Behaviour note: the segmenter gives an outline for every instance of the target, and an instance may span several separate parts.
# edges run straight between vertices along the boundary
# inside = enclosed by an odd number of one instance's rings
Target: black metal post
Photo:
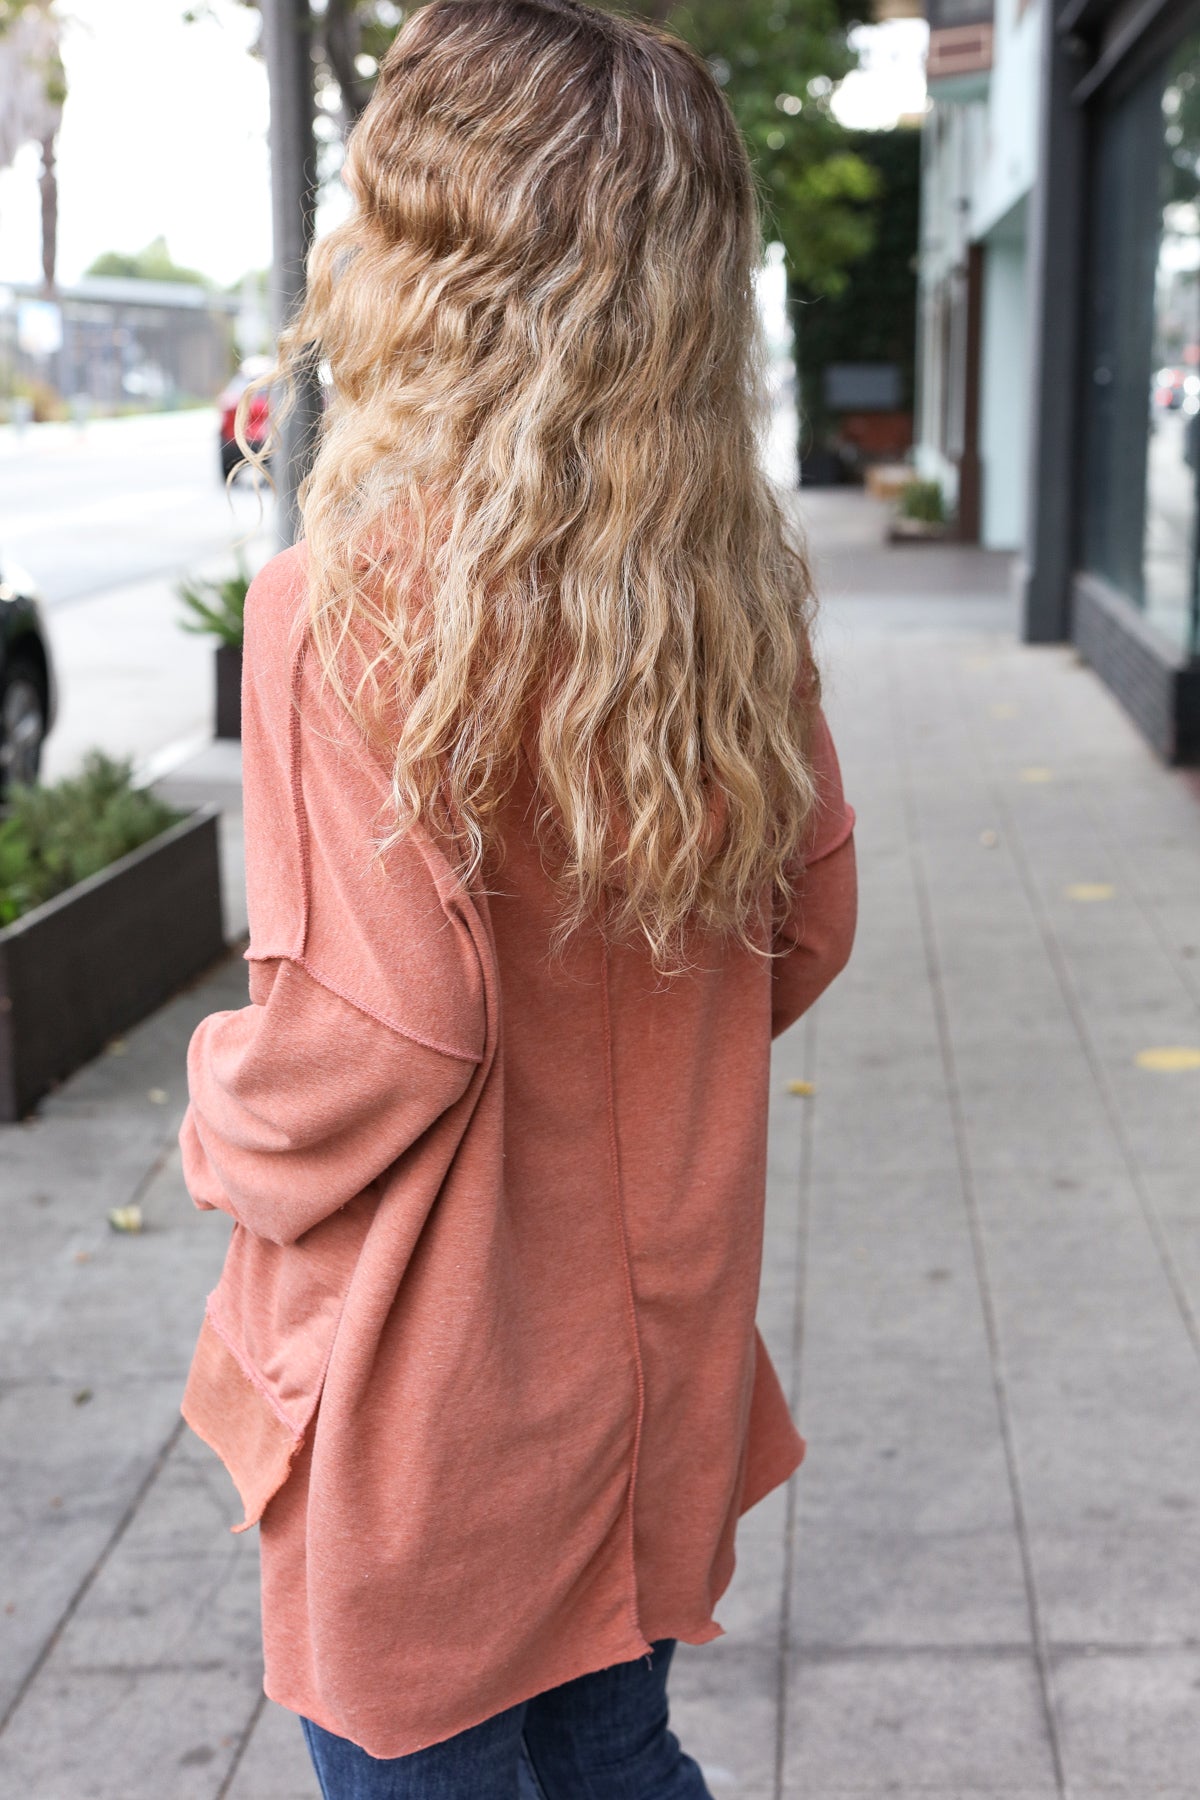
[[[270,93],[270,136],[273,234],[272,319],[277,332],[292,315],[303,294],[306,260],[313,238],[317,191],[311,16],[309,0],[262,0],[264,38]],[[316,367],[305,369],[298,383],[294,408],[283,425],[275,461],[279,538],[284,545],[294,542],[300,523],[296,493],[310,462],[320,417],[320,401]]]
[[[1059,5],[1045,0],[1042,19],[1042,79],[1037,174],[1031,203],[1029,304],[1032,323],[1028,511],[1024,557],[1018,568],[1024,639],[1031,642],[1060,642],[1070,637],[1070,585],[1073,561],[1082,284],[1085,119],[1071,92],[1082,72],[1071,42],[1058,28]]]

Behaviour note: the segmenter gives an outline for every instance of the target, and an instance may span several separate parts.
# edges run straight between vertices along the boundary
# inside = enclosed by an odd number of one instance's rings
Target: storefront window
[[[1200,655],[1200,34],[1192,34],[1163,65],[1098,118],[1091,228],[1084,516],[1084,562],[1138,605],[1175,647]]]

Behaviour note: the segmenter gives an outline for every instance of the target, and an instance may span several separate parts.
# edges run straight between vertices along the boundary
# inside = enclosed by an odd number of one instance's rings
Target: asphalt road
[[[221,483],[217,457],[216,411],[204,410],[93,422],[85,426],[44,426],[0,433],[0,541],[35,575],[50,608],[100,599],[110,589],[152,577],[174,581],[198,564],[228,551],[240,536],[259,536],[259,506],[244,476],[228,498]],[[265,502],[268,527],[272,512],[269,494]]]
[[[59,720],[47,747],[43,777],[65,774],[91,745],[146,763],[211,731],[212,656],[209,643],[181,631],[175,585],[182,576],[232,573],[240,540],[248,565],[255,569],[274,550],[273,505],[268,494],[260,511],[257,495],[243,481],[227,496],[218,471],[216,411],[207,410],[69,425],[0,430],[0,544],[32,574],[46,604],[60,689]]]

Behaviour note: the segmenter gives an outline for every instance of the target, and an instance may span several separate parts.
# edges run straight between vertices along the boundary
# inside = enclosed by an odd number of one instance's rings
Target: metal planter
[[[241,738],[241,691],[243,652],[241,646],[221,644],[215,650],[215,734],[218,739],[236,740]]]
[[[22,1118],[50,1088],[101,1051],[107,1041],[146,1016],[187,982],[217,961],[224,951],[216,806],[206,806],[123,858],[0,930],[0,1122]]]

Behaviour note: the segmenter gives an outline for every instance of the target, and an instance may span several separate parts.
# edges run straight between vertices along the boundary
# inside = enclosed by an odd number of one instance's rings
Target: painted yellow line
[[[1156,1072],[1180,1072],[1200,1070],[1200,1046],[1165,1046],[1145,1049],[1137,1054],[1135,1061],[1139,1067]]]

